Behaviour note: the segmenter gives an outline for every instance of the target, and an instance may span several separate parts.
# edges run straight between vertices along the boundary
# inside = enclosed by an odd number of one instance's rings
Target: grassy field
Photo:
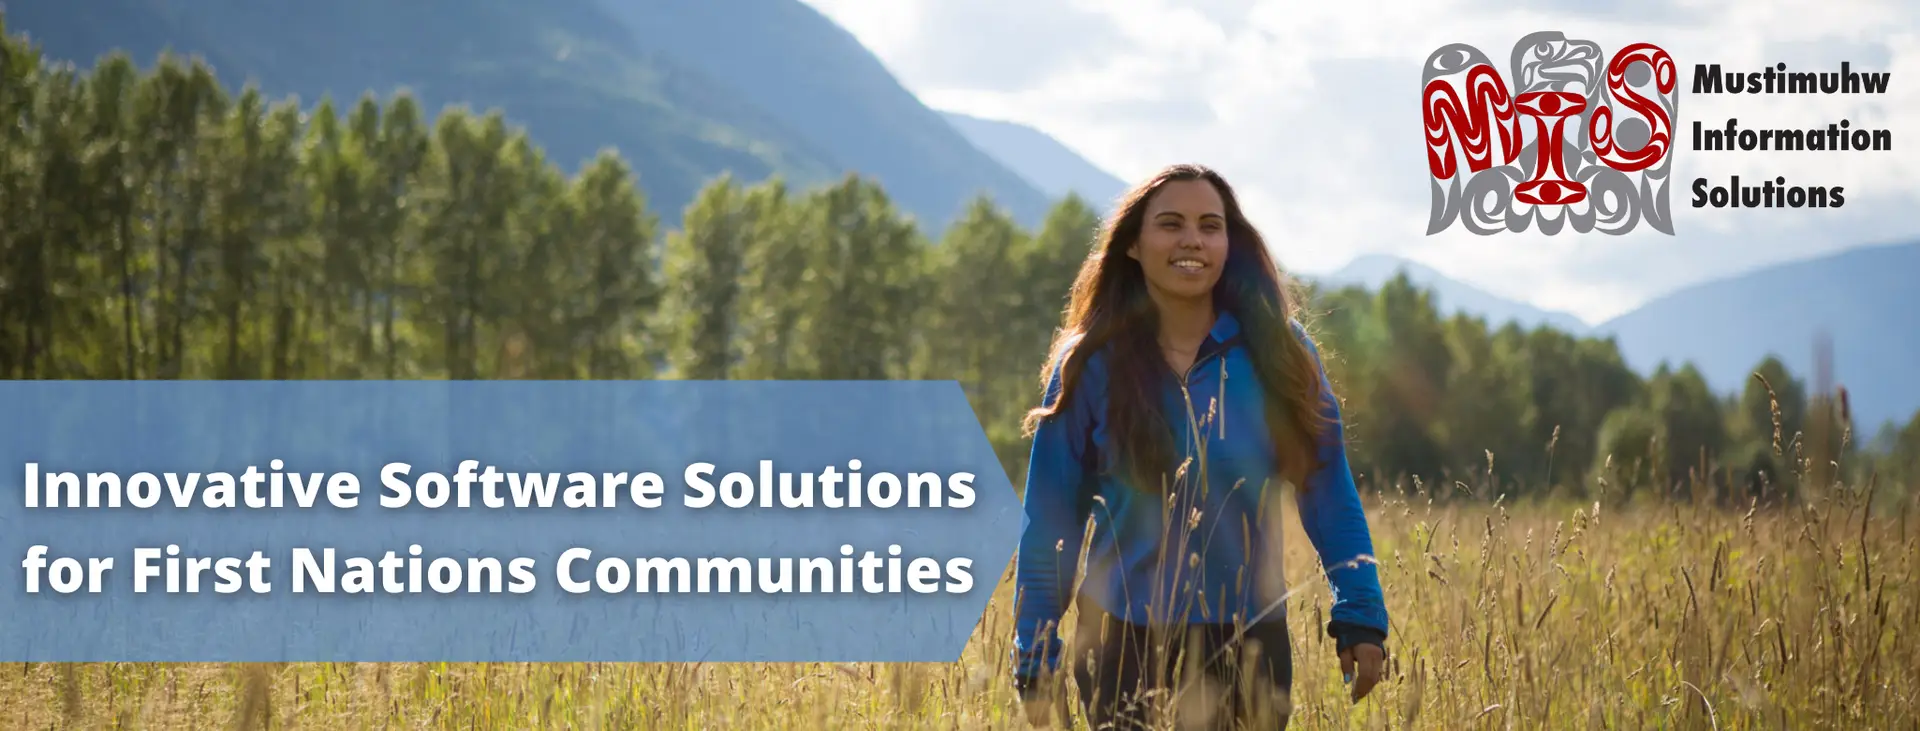
[[[1884,501],[1870,511],[1858,497],[1840,493],[1793,509],[1748,511],[1678,501],[1598,509],[1594,504],[1434,506],[1416,497],[1371,502],[1383,578],[1395,622],[1389,678],[1361,704],[1347,703],[1330,643],[1320,630],[1327,594],[1323,585],[1306,586],[1291,603],[1296,674],[1292,728],[1556,729],[1753,728],[1920,729],[1920,589],[1920,520],[1911,501]],[[1006,683],[1009,587],[1004,583],[963,659],[955,665],[456,665],[294,664],[290,665],[14,664],[0,669],[0,728],[379,728],[968,729],[1025,727]],[[1303,584],[1317,567],[1298,529],[1289,532],[1289,576]]]

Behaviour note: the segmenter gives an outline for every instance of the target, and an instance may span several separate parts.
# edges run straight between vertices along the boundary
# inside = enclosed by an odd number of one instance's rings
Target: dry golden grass
[[[1322,624],[1326,590],[1315,584],[1291,602],[1296,667],[1293,728],[1554,729],[1753,728],[1920,729],[1920,586],[1920,522],[1911,500],[1870,511],[1843,495],[1800,508],[1746,512],[1681,502],[1595,510],[1593,504],[1436,507],[1397,498],[1374,503],[1372,516],[1385,588],[1395,622],[1391,674],[1368,700],[1350,705]],[[961,729],[1025,727],[1006,682],[1009,587],[1004,583],[961,662],[952,665],[306,664],[283,665],[15,664],[0,669],[0,728],[386,728]],[[1289,532],[1289,575],[1301,583],[1316,567],[1298,529]]]

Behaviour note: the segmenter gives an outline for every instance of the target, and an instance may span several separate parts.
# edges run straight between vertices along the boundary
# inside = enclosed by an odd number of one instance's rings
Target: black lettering
[[[1720,64],[1696,64],[1692,94],[1715,94],[1723,92]]]

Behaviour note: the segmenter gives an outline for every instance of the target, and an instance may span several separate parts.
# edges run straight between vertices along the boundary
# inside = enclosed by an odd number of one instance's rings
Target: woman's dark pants
[[[1292,667],[1288,627],[1283,619],[1251,625],[1236,640],[1234,624],[1198,624],[1167,628],[1153,628],[1127,623],[1095,608],[1083,609],[1075,635],[1072,661],[1083,711],[1094,729],[1143,729],[1165,713],[1179,714],[1180,728],[1279,729],[1286,726],[1289,713]]]

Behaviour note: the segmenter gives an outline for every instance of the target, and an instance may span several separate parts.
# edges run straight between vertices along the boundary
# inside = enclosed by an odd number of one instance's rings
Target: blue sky
[[[1126,181],[1173,161],[1198,161],[1217,167],[1236,185],[1285,267],[1309,273],[1332,271],[1362,253],[1403,255],[1490,292],[1598,322],[1675,288],[1771,264],[1864,245],[1920,239],[1920,49],[1920,3],[1903,0],[1565,0],[1520,5],[1482,0],[1312,4],[1262,0],[806,0],[853,33],[929,106],[1034,125]],[[1643,39],[1661,45],[1676,57],[1683,85],[1672,197],[1677,237],[1642,228],[1625,236],[1424,234],[1429,204],[1420,112],[1420,67],[1431,50],[1451,42],[1474,44],[1503,66],[1515,40],[1540,29],[1598,42],[1607,54]],[[1857,70],[1892,72],[1887,95],[1697,96],[1685,93],[1697,62],[1752,72],[1781,61],[1798,70],[1836,70],[1843,59]],[[1730,116],[1750,127],[1822,127],[1846,118],[1854,126],[1892,130],[1893,152],[1693,152],[1687,143],[1693,119],[1723,127]],[[1720,184],[1737,173],[1746,183],[1782,175],[1792,184],[1845,186],[1847,204],[1841,209],[1734,210],[1692,209],[1690,187],[1697,176]]]

